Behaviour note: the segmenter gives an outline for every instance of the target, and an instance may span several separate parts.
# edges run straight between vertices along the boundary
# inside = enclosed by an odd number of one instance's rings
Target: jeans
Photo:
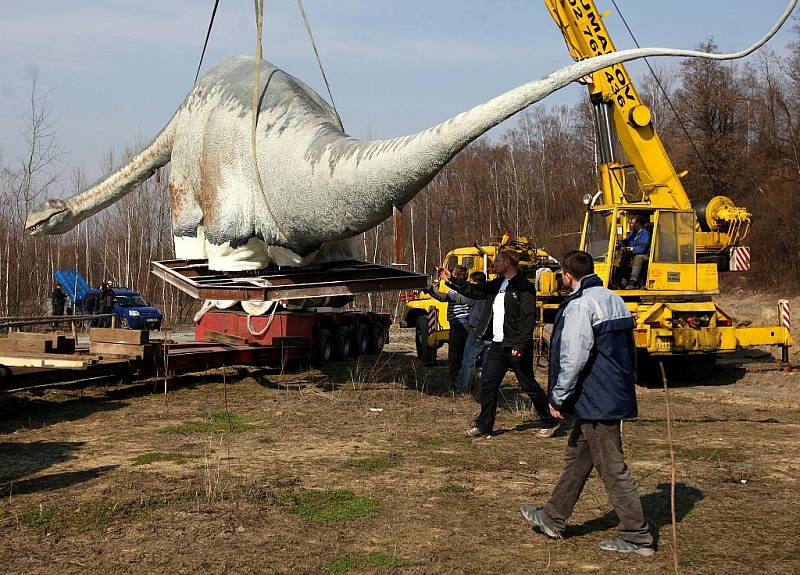
[[[645,519],[636,483],[624,461],[619,420],[595,421],[577,420],[568,441],[564,465],[559,479],[549,500],[544,507],[547,522],[555,529],[563,530],[572,511],[593,468],[596,468],[603,482],[610,502],[620,520],[619,530],[621,538],[634,544],[653,545],[653,539]]]
[[[477,360],[488,346],[490,342],[482,340],[480,336],[476,336],[474,328],[468,328],[466,343],[464,349],[462,362],[455,386],[455,390],[458,394],[469,390],[472,379],[475,364]],[[486,356],[485,353],[482,362],[482,367],[485,368]]]
[[[549,424],[553,424],[557,421],[550,415],[547,396],[535,379],[533,369],[533,344],[531,340],[526,346],[521,357],[517,358],[512,357],[511,348],[504,348],[502,343],[492,342],[488,348],[481,379],[481,386],[478,396],[478,400],[481,405],[481,411],[475,422],[476,427],[483,433],[489,434],[493,431],[496,415],[499,391],[503,378],[509,369],[513,370],[521,387],[529,396],[541,420]]]
[[[461,366],[467,337],[467,332],[466,325],[455,320],[453,320],[450,325],[448,340],[448,368],[451,385],[455,387]]]

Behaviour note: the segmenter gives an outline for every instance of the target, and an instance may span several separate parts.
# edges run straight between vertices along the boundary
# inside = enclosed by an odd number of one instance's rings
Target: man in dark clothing
[[[115,295],[110,282],[102,282],[98,297],[98,303],[101,314],[113,314],[114,295]],[[107,317],[102,319],[101,325],[104,327],[112,327],[112,317]]]
[[[562,302],[555,319],[550,348],[549,398],[551,414],[559,420],[566,414],[574,415],[576,421],[568,441],[564,467],[550,498],[542,509],[529,504],[521,507],[522,515],[550,538],[559,538],[593,468],[597,468],[611,503],[620,520],[620,534],[616,539],[600,541],[600,549],[648,556],[654,554],[653,539],[644,516],[636,484],[623,458],[621,434],[621,420],[638,417],[635,390],[635,344],[633,338],[634,320],[622,299],[602,285],[602,281],[594,272],[593,260],[587,252],[572,251],[563,260],[564,281],[574,292]]]
[[[489,344],[483,340],[482,334],[475,334],[483,316],[486,300],[477,300],[468,298],[454,290],[442,292],[431,286],[427,291],[434,299],[442,302],[446,301],[452,304],[466,305],[468,309],[468,316],[466,342],[464,346],[461,366],[455,381],[454,390],[456,394],[464,394],[468,392],[471,384],[475,363]],[[477,271],[470,274],[468,282],[472,284],[485,284],[486,276],[483,272]]]
[[[495,259],[496,279],[481,285],[469,284],[461,286],[447,282],[448,286],[470,299],[486,299],[484,314],[475,332],[490,342],[481,379],[481,387],[478,398],[482,408],[473,426],[464,433],[469,437],[490,436],[494,427],[500,386],[507,371],[513,369],[523,391],[527,392],[541,420],[543,427],[539,434],[550,437],[558,427],[558,421],[552,417],[548,411],[547,397],[535,379],[533,371],[533,332],[536,315],[535,287],[518,272],[519,255],[512,250],[503,249]],[[443,270],[439,270],[447,281],[450,274]]]
[[[66,299],[66,295],[60,285],[56,284],[51,295],[51,300],[52,316],[63,316],[65,307]]]

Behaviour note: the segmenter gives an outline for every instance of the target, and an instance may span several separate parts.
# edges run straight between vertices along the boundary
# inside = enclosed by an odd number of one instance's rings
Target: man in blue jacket
[[[597,468],[611,503],[620,520],[619,537],[599,542],[602,550],[650,556],[654,553],[653,539],[644,516],[636,484],[623,458],[620,421],[637,417],[637,405],[635,391],[635,346],[633,338],[634,320],[622,299],[604,286],[594,271],[593,260],[587,252],[572,251],[563,259],[563,281],[574,291],[563,302],[557,313],[551,338],[549,382],[549,410],[559,421],[568,413],[576,420],[568,442],[564,465],[558,482],[549,500],[542,509],[527,504],[521,507],[522,515],[550,538],[559,538],[593,468]]]
[[[651,239],[651,234],[645,226],[646,220],[642,215],[637,214],[631,217],[629,221],[630,231],[628,235],[621,243],[624,247],[630,248],[631,254],[631,269],[629,281],[625,289],[638,289],[640,286],[640,277],[642,269],[647,263],[649,258]]]

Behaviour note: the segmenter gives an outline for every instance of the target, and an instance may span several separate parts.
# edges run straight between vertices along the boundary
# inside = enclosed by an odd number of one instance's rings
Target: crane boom
[[[693,210],[692,204],[681,181],[682,174],[677,173],[653,125],[651,111],[640,98],[624,65],[618,64],[596,72],[586,80],[595,117],[595,125],[598,144],[600,187],[605,205],[621,205],[635,208],[637,204],[654,208],[685,210]],[[576,61],[617,51],[603,20],[607,14],[599,12],[593,0],[545,0],[546,6],[561,31],[571,55]],[[742,241],[750,230],[751,214],[724,196],[717,196],[695,207],[698,216],[696,244],[698,253],[712,254],[726,252]],[[615,135],[630,165],[625,166],[615,158],[612,133]]]
[[[630,203],[634,199],[665,207],[691,210],[691,203],[660,139],[653,128],[651,111],[641,100],[625,67],[620,64],[594,73],[588,86],[595,113],[596,123],[602,131],[613,129],[626,156],[635,170],[642,193],[639,198],[632,198],[629,192],[627,201],[620,195],[625,194],[623,166],[614,159],[609,140],[609,133],[603,133],[600,138],[601,156],[601,181],[605,204]],[[599,13],[592,0],[544,0],[562,33],[571,55],[576,61],[617,51],[603,21],[604,14]]]

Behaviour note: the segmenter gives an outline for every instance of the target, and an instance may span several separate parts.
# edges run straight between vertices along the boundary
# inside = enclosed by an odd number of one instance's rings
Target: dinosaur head
[[[48,199],[35,208],[29,213],[26,221],[25,228],[31,235],[57,234],[66,232],[74,226],[74,217],[65,201],[60,199]]]

